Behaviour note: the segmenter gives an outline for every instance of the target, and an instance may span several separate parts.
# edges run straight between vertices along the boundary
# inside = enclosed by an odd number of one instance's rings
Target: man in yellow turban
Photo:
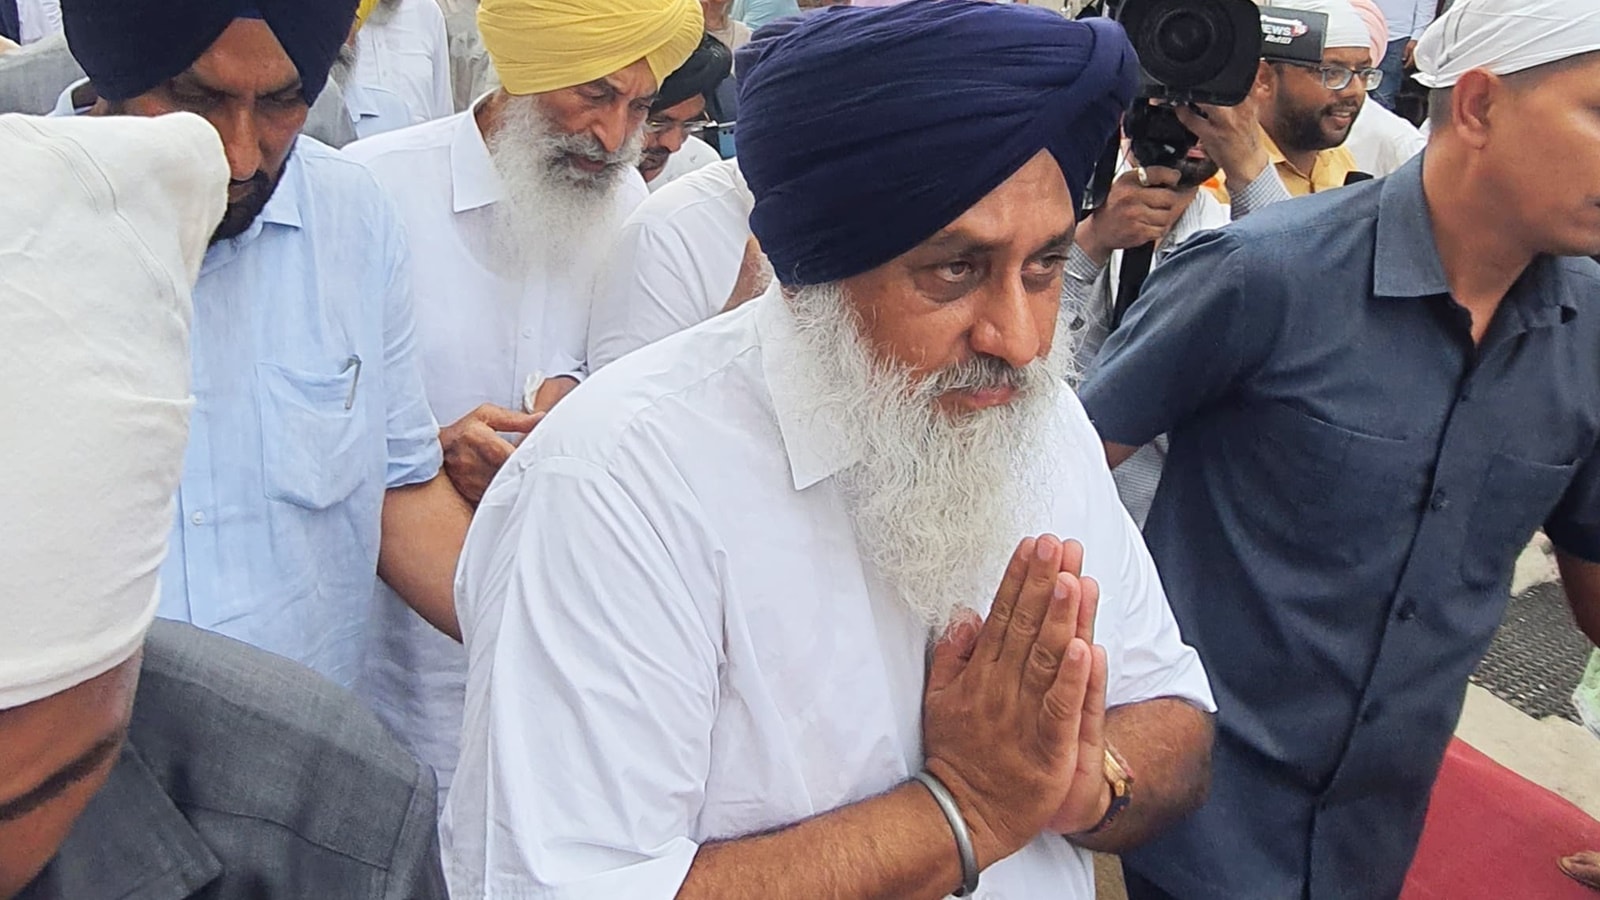
[[[397,203],[413,246],[409,283],[425,390],[442,429],[446,472],[473,503],[514,449],[507,437],[525,433],[585,375],[590,290],[621,221],[648,195],[638,168],[646,116],[665,76],[679,68],[702,41],[702,12],[697,0],[609,0],[605,5],[566,0],[485,0],[480,9],[483,39],[503,84],[460,114],[356,142],[344,152],[369,168]],[[438,773],[441,789],[448,786],[455,766],[467,661],[461,647],[431,630],[395,597],[379,605],[381,644],[371,649],[359,689],[393,729]]]

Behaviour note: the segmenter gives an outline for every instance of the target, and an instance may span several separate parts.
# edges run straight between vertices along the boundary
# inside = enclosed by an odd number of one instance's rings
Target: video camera
[[[1106,0],[1105,14],[1124,25],[1141,64],[1141,90],[1123,128],[1137,160],[1145,166],[1175,166],[1199,140],[1176,118],[1175,107],[1200,105],[1231,106],[1241,103],[1252,89],[1261,60],[1321,64],[1328,19],[1324,14],[1257,5],[1253,0]],[[1109,163],[1100,166],[1086,207],[1091,210],[1103,203],[1115,173],[1121,145],[1108,150]]]

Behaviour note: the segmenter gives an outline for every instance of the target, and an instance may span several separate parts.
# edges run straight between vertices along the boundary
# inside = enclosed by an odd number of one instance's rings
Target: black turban
[[[697,96],[710,95],[732,72],[733,55],[731,49],[707,33],[686,62],[663,81],[650,112],[659,113]]]
[[[61,7],[66,36],[73,56],[83,68],[101,98],[112,101],[127,100],[147,92],[185,71],[198,60],[237,18],[260,18],[270,27],[301,75],[303,98],[311,105],[326,84],[329,72],[353,24],[358,0],[62,0]]]
[[[1043,8],[961,0],[911,0],[884,8],[835,7],[800,20],[785,33],[753,42],[740,50],[738,145],[740,168],[756,198],[750,225],[783,285],[817,284],[864,273],[905,253],[958,218],[1043,150],[1053,154],[1076,201],[1135,94],[1139,66],[1122,27],[1104,18],[1076,23]]]

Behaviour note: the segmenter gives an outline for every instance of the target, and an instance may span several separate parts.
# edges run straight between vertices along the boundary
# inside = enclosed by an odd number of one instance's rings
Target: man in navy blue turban
[[[411,259],[399,213],[368,169],[300,132],[354,18],[357,0],[62,0],[68,43],[89,78],[68,90],[57,114],[155,116],[181,111],[197,113],[217,131],[231,170],[226,209],[198,274],[192,340],[195,405],[169,554],[161,573],[159,615],[216,631],[303,664],[346,688],[354,685],[368,645],[375,580],[381,575],[414,610],[447,634],[455,631],[452,576],[472,511],[441,472],[439,429],[422,390],[409,288]]]
[[[63,23],[71,52],[88,76],[97,112],[151,115],[180,110],[199,113],[219,126],[234,174],[227,212],[217,236],[231,238],[248,228],[270,198],[287,159],[355,18],[357,0],[62,0]]]
[[[1097,435],[1061,375],[1072,350],[1056,340],[1063,270],[1083,187],[1135,90],[1134,56],[1117,24],[1079,24],[1032,8],[951,0],[913,0],[897,7],[821,11],[755,51],[741,96],[740,163],[755,197],[755,227],[779,281],[762,297],[611,363],[571,395],[528,437],[482,498],[458,571],[457,605],[470,659],[461,759],[440,831],[454,895],[657,900],[1003,896],[1012,900],[1089,900],[1095,893],[1089,849],[1123,852],[1198,806],[1208,784],[1212,697],[1199,657],[1183,643],[1152,562],[1116,494]]]

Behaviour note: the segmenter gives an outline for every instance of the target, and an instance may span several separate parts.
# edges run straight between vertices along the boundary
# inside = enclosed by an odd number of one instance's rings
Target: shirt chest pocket
[[[1275,485],[1272,495],[1260,498],[1265,505],[1283,504],[1284,521],[1315,530],[1327,537],[1406,525],[1402,513],[1413,509],[1427,477],[1427,452],[1418,443],[1363,434],[1332,424],[1274,402],[1257,418],[1256,468],[1264,483]]]
[[[369,473],[360,452],[360,438],[363,432],[359,406],[354,402],[360,375],[360,363],[353,358],[341,373],[329,375],[306,372],[270,363],[258,363],[256,372],[261,416],[264,483],[267,498],[313,510],[329,509],[355,492]]]
[[[1508,580],[1517,555],[1554,509],[1575,476],[1575,464],[1555,465],[1525,460],[1497,453],[1489,462],[1483,486],[1474,503],[1463,546],[1462,577],[1467,584],[1478,587],[1489,587],[1501,580]]]

